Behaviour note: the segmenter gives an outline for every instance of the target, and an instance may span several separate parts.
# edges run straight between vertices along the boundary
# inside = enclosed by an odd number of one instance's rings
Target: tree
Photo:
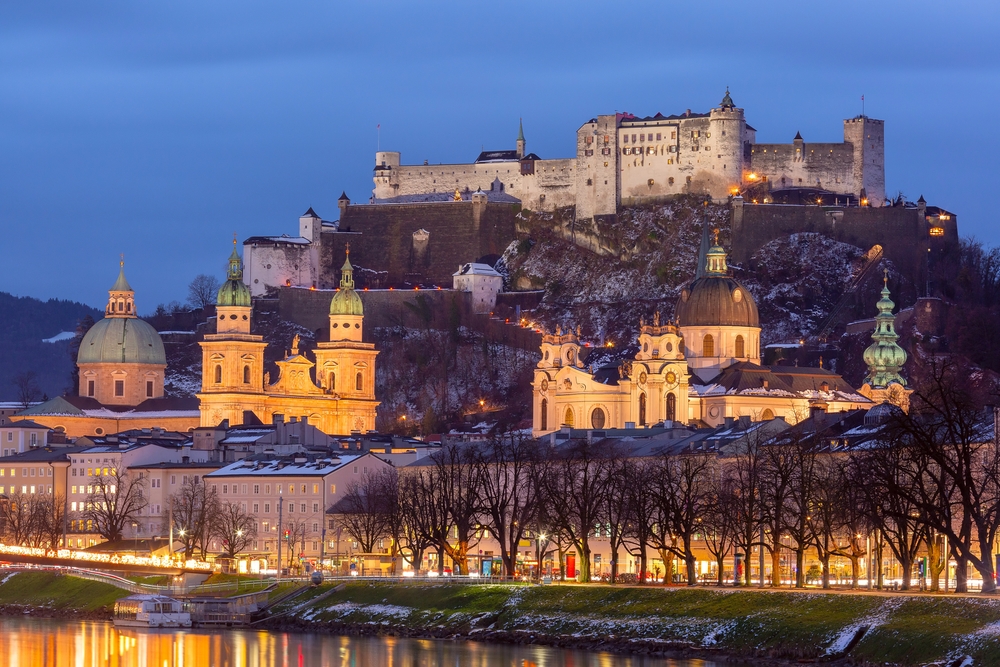
[[[333,511],[336,515],[336,520],[359,545],[362,553],[374,553],[378,541],[390,535],[392,516],[392,508],[384,494],[387,482],[396,480],[393,471],[383,469],[363,474],[360,481],[352,482],[348,485],[342,498],[334,507]],[[387,473],[393,479],[387,481]]]
[[[188,302],[191,307],[203,309],[215,304],[220,286],[219,281],[213,276],[205,274],[199,274],[190,283],[188,289]]]
[[[41,538],[42,546],[49,549],[58,549],[62,544],[65,525],[67,520],[66,509],[66,498],[62,495],[49,495],[40,496],[38,509],[39,513],[38,528]]]
[[[41,395],[41,391],[37,381],[37,374],[33,371],[25,371],[15,375],[11,382],[15,388],[18,403],[22,409],[26,409],[38,400]]]
[[[225,501],[219,506],[218,510],[212,513],[210,531],[211,535],[218,539],[222,546],[224,556],[234,558],[248,548],[256,536],[256,524],[255,517],[244,510],[241,504]],[[204,487],[203,483],[198,485]]]
[[[419,569],[425,552],[438,544],[436,531],[439,523],[446,520],[434,498],[432,478],[429,469],[411,468],[405,474],[399,476],[398,489],[398,510],[402,521],[400,527],[401,552],[414,569]]]
[[[735,524],[735,547],[743,549],[745,556],[744,585],[751,586],[751,574],[750,559],[755,545],[761,550],[765,548],[761,534],[764,516],[763,495],[763,478],[764,470],[762,452],[762,443],[765,436],[761,427],[748,432],[744,439],[745,445],[735,456],[725,464],[728,475],[733,480],[733,520]],[[763,586],[764,571],[761,566],[760,579]]]
[[[207,555],[213,522],[216,514],[220,509],[219,499],[216,491],[208,486],[197,476],[192,475],[183,481],[178,491],[170,496],[171,509],[175,536],[182,542],[186,557],[190,558],[197,549],[203,558]]]
[[[24,546],[40,546],[40,513],[38,509],[38,495],[23,493],[17,491],[12,493],[0,503],[0,512],[2,519],[5,540],[12,544]]]
[[[544,463],[538,455],[538,445],[519,433],[508,432],[495,434],[486,445],[477,451],[479,489],[484,523],[498,543],[506,575],[512,578],[515,574],[516,558],[519,546],[529,527],[537,523],[540,500],[540,476],[544,474]]]
[[[693,550],[694,535],[704,530],[702,523],[711,498],[710,485],[715,473],[715,454],[698,452],[669,455],[661,457],[660,482],[655,488],[662,508],[661,513],[675,538],[668,549],[685,561],[688,586],[697,586],[696,557]]]
[[[781,584],[781,539],[788,522],[794,479],[799,465],[794,448],[774,443],[770,443],[760,446],[761,462],[761,525],[770,539],[766,542],[762,541],[761,548],[767,548],[771,557],[771,585],[779,588]]]
[[[468,553],[476,536],[481,508],[478,492],[480,486],[478,476],[481,469],[475,464],[474,450],[450,444],[431,456],[432,465],[433,493],[442,513],[446,518],[442,526],[453,527],[456,536],[453,540],[449,539],[450,530],[436,530],[436,538],[441,550],[451,558],[458,574],[468,575]]]
[[[737,515],[738,499],[735,480],[728,474],[728,470],[719,466],[711,482],[709,498],[705,508],[703,526],[706,547],[716,560],[717,570],[717,584],[721,586],[724,582],[724,559],[735,550],[738,525],[735,519]],[[749,569],[746,558],[744,568]],[[738,574],[734,570],[734,577]]]
[[[544,478],[545,502],[549,508],[554,526],[576,549],[580,563],[580,580],[585,583],[591,581],[591,535],[596,527],[605,521],[604,508],[604,499],[609,481],[610,458],[607,451],[585,441],[572,442],[564,451],[554,453],[552,461]]]
[[[148,504],[145,492],[145,479],[139,476],[133,475],[120,468],[111,468],[108,474],[94,476],[93,491],[88,495],[82,517],[92,522],[95,529],[106,541],[123,539],[125,526],[139,519],[141,512]]]
[[[648,458],[630,459],[629,482],[626,487],[625,501],[630,519],[626,527],[624,546],[631,555],[639,559],[639,584],[644,584],[649,577],[648,566],[648,548],[654,542],[654,535],[657,503],[655,494],[650,492],[656,479],[657,462]]]

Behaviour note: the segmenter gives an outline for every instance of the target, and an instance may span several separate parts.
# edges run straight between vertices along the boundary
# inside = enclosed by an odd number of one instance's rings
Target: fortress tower
[[[873,119],[863,115],[844,121],[844,140],[853,146],[853,176],[856,193],[861,201],[863,193],[871,206],[882,206],[886,199],[884,161],[884,121]]]

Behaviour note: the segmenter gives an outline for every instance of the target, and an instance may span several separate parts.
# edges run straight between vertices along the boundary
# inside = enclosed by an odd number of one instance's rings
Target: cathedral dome
[[[363,305],[360,297],[354,289],[353,268],[349,260],[349,249],[348,255],[342,268],[342,276],[339,290],[334,294],[330,306],[330,315],[340,315],[363,316]]]
[[[724,250],[716,244],[706,253],[706,267],[703,275],[683,289],[675,309],[675,318],[680,326],[735,326],[759,328],[759,317],[757,307],[752,296],[742,284],[728,275]]]
[[[160,365],[166,365],[165,351],[161,338],[155,329],[145,321],[134,317],[107,317],[96,323],[86,334],[81,342],[77,360],[78,364],[97,363],[140,363]]]
[[[229,268],[226,281],[218,290],[216,305],[224,307],[251,307],[251,293],[249,287],[244,283],[242,270],[241,259],[236,249],[236,242],[234,238],[234,248],[229,260]]]

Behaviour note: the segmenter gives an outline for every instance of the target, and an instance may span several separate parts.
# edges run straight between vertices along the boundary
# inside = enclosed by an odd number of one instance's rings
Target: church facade
[[[566,426],[582,429],[644,428],[664,421],[715,427],[733,418],[748,417],[756,421],[782,417],[791,425],[809,416],[814,409],[832,412],[871,407],[872,402],[835,373],[821,368],[760,365],[760,328],[757,307],[751,294],[729,274],[725,251],[716,243],[710,246],[705,235],[696,279],[683,290],[674,310],[678,321],[661,323],[658,313],[651,323],[641,322],[638,334],[639,351],[634,358],[616,366],[589,368],[584,357],[587,351],[575,333],[544,334],[533,382],[533,435],[543,435]]]
[[[373,344],[362,341],[364,315],[361,300],[354,288],[353,269],[348,258],[343,265],[340,286],[332,298],[329,314],[330,340],[318,343],[312,360],[299,350],[298,336],[293,339],[290,351],[277,364],[280,373],[273,383],[264,369],[264,351],[267,345],[261,336],[251,333],[251,293],[243,279],[242,262],[234,246],[229,262],[228,279],[218,293],[216,333],[207,335],[202,342],[202,387],[199,393],[201,426],[214,426],[227,419],[231,425],[243,424],[245,413],[252,412],[261,422],[270,423],[275,415],[307,421],[329,435],[374,430],[377,404],[374,388],[376,351]]]

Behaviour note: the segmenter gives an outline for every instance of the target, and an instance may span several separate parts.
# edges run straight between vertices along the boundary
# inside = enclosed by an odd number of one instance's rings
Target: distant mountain
[[[29,297],[18,297],[0,291],[0,400],[19,400],[19,394],[13,380],[21,373],[33,372],[41,394],[51,397],[64,393],[71,384],[72,360],[69,352],[79,323],[89,317],[97,320],[104,316],[101,311],[80,303],[55,299],[43,301]]]

